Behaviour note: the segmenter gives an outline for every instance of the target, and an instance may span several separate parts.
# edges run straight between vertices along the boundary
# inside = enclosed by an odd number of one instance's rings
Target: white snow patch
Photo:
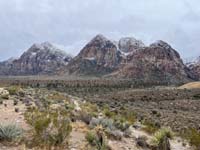
[[[85,57],[84,59],[92,61],[95,60],[95,57]]]
[[[37,53],[36,52],[32,52],[31,55],[31,56],[35,56]]]
[[[122,57],[126,59],[127,57],[128,56],[132,54],[134,52],[124,52],[120,50],[119,50],[121,54]]]

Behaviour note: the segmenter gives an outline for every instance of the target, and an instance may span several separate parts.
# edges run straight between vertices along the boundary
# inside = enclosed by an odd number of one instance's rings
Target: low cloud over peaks
[[[0,60],[6,59],[12,56],[18,56],[31,45],[34,43],[40,43],[44,41],[49,41],[61,45],[67,49],[64,49],[74,55],[77,54],[84,44],[94,36],[99,33],[103,34],[114,40],[117,40],[121,37],[132,36],[144,41],[147,44],[159,39],[165,40],[178,50],[183,57],[188,57],[200,55],[199,45],[200,25],[200,7],[199,9],[200,2],[196,0],[179,0],[175,1],[171,0],[117,0],[119,1],[113,0],[72,0],[61,0],[57,1],[53,0],[12,0],[6,1],[1,0],[0,3],[0,32],[1,30],[0,39]]]

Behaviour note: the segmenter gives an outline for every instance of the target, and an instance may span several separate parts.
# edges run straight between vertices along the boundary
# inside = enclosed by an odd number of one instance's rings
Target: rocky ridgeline
[[[76,57],[72,58],[49,43],[35,44],[18,59],[10,60],[0,63],[0,75],[50,75],[55,74],[69,76],[69,75],[82,76],[96,76],[100,77],[123,78],[134,79],[134,81],[140,81],[152,83],[172,84],[188,82],[194,80],[198,80],[200,77],[200,68],[198,64],[188,66],[184,64],[177,51],[174,49],[167,43],[163,41],[158,41],[148,46],[147,46],[141,41],[131,37],[127,37],[120,39],[118,43],[113,42],[102,35],[97,35],[84,47]]]
[[[191,62],[190,62],[186,64],[190,70],[190,71],[194,76],[196,79],[200,80],[200,55],[195,61]]]
[[[175,83],[186,82],[191,78],[190,74],[187,70],[180,57],[180,56],[177,51],[176,51],[168,44],[162,41],[156,41],[158,42],[152,44],[148,47],[144,47],[137,50],[131,54],[127,56],[127,59],[125,63],[120,68],[120,69],[110,75],[113,76],[125,78],[132,78],[138,80],[142,80],[146,82],[150,82],[155,81],[166,83]]]
[[[145,46],[142,42],[133,38],[124,38],[120,39],[118,45],[101,35],[98,35],[88,43],[81,51],[78,56],[69,63],[67,69],[67,74],[84,75],[104,75],[104,77],[125,78],[133,79],[137,81],[141,81],[152,83],[161,83],[166,84],[187,82],[195,78],[184,64],[177,51],[172,48],[169,44],[163,41],[158,41],[154,43],[149,46]]]
[[[0,75],[39,75],[46,74],[50,75],[54,74],[68,64],[68,62],[72,59],[71,56],[69,56],[63,51],[55,47],[51,44],[47,42],[44,42],[46,43],[32,45],[27,51],[23,53],[19,59],[10,60],[0,63]]]

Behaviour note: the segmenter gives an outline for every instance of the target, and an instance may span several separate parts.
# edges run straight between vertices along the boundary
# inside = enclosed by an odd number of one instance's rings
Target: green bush
[[[11,86],[5,89],[8,90],[9,94],[12,95],[17,95],[21,89],[19,86]]]
[[[143,124],[144,125],[143,130],[148,133],[150,134],[154,134],[157,130],[159,130],[160,127],[155,124],[154,122],[150,121],[144,121]]]
[[[113,118],[116,114],[113,112],[111,112],[108,105],[104,105],[103,108],[103,112],[105,116],[109,118]]]
[[[95,143],[95,133],[91,131],[89,131],[87,132],[85,137],[88,142],[90,145],[94,145]]]
[[[160,145],[161,143],[164,139],[165,138],[172,139],[174,135],[174,134],[170,128],[162,128],[158,130],[154,135],[154,136],[152,140],[152,144],[156,146]]]
[[[197,94],[192,97],[196,100],[200,100],[200,94]]]
[[[33,133],[32,144],[39,146],[49,146],[47,147],[59,146],[68,145],[68,139],[72,129],[68,115],[69,114],[67,114],[61,110],[51,111],[45,110],[47,111],[40,112],[40,111],[36,109],[32,109],[25,113],[25,118],[28,124],[32,126],[33,128]]]
[[[199,132],[195,129],[191,128],[193,129],[189,129],[185,134],[184,137],[188,140],[190,144],[196,148],[198,150],[200,149],[200,132]]]
[[[0,141],[8,141],[10,142],[18,138],[23,134],[23,130],[15,125],[12,124],[4,125],[1,124],[0,127]]]
[[[103,108],[103,112],[105,116],[119,122],[120,121],[121,123],[125,123],[125,122],[130,124],[134,124],[136,120],[136,116],[135,112],[132,111],[128,109],[124,108],[119,108],[121,109],[116,112],[109,111],[111,110],[109,108],[106,104]]]
[[[90,102],[84,102],[86,103],[82,103],[80,107],[81,107],[82,111],[84,111],[90,114],[95,117],[96,115],[97,117],[98,109],[97,105],[89,103]]]

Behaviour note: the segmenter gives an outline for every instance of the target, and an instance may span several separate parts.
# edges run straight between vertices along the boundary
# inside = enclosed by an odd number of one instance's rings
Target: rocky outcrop
[[[64,52],[55,47],[51,44],[47,42],[40,44],[35,44],[29,48],[26,52],[23,53],[19,59],[10,60],[0,63],[0,75],[51,75],[56,73],[61,69],[63,69],[63,67],[67,66],[68,62],[72,59],[71,56],[69,56]]]
[[[9,97],[9,92],[3,88],[0,88],[0,99],[3,98]]]
[[[134,39],[136,38],[131,37],[127,37],[125,38],[121,38],[119,41],[118,46],[120,50],[121,51],[125,53],[128,53],[136,51],[136,50],[146,46],[144,44],[142,41],[138,40]]]
[[[68,64],[67,71],[68,74],[89,75],[93,75],[98,76],[110,73],[115,70],[116,70],[121,60],[120,53],[117,49],[116,45],[112,42],[106,38],[102,35],[98,35],[92,39],[81,51],[78,55],[77,57],[76,57]]]
[[[200,80],[200,57],[198,57],[195,61],[191,62],[190,62],[186,64],[190,71],[193,75],[196,80]]]
[[[182,61],[178,52],[173,49],[170,45],[162,41],[156,41],[158,42],[152,44],[148,47],[141,48],[133,53],[127,57],[126,63],[125,63],[121,66],[119,70],[111,74],[112,77],[129,78],[148,83],[163,83],[167,84],[174,83],[186,82],[190,80],[190,75]]]

